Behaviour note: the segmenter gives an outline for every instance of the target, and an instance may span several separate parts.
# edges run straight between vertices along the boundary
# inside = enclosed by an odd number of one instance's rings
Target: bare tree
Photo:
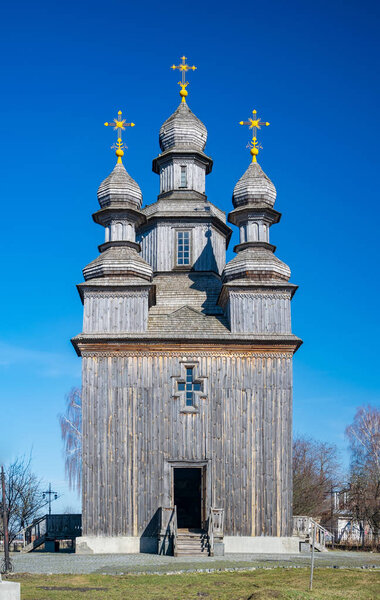
[[[368,524],[372,530],[375,544],[379,540],[380,528],[380,409],[368,405],[357,410],[352,424],[346,428],[346,435],[348,439],[351,453],[350,476],[350,490],[348,496],[349,507],[352,513],[358,520]]]
[[[293,515],[305,515],[313,517],[320,517],[325,515],[330,509],[328,497],[332,487],[338,484],[341,478],[337,447],[332,444],[301,436],[296,436],[293,442]]]
[[[59,415],[59,419],[61,430],[61,435],[64,447],[65,471],[69,484],[70,488],[76,490],[79,495],[81,488],[82,460],[82,409],[81,390],[78,388],[72,388],[66,397],[66,409],[64,414]]]
[[[30,524],[34,519],[38,517],[42,508],[46,503],[42,496],[41,485],[40,481],[37,477],[31,470],[31,458],[22,457],[17,459],[5,469],[5,476],[6,500],[8,524],[9,536],[9,544],[14,540],[18,532]],[[3,522],[1,518],[0,523],[0,535],[4,537]]]

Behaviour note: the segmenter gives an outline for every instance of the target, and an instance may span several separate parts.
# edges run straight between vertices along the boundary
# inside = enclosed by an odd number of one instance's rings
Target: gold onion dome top
[[[235,186],[232,199],[234,207],[245,205],[265,205],[273,207],[276,199],[276,188],[257,162],[257,155],[262,147],[257,138],[257,132],[262,126],[267,127],[271,123],[262,121],[258,118],[256,110],[252,110],[252,117],[245,121],[240,121],[240,125],[247,125],[252,132],[252,138],[247,147],[250,151],[252,157],[252,161],[247,170],[239,180]]]
[[[142,193],[140,188],[136,181],[128,174],[122,162],[122,158],[124,155],[124,150],[127,148],[122,140],[122,133],[126,127],[135,127],[134,123],[127,123],[126,119],[122,119],[122,111],[118,111],[117,117],[111,122],[103,123],[107,127],[113,127],[117,134],[117,140],[111,148],[115,149],[115,153],[117,157],[117,163],[110,175],[102,182],[98,189],[98,198],[101,208],[114,204],[131,204],[133,208],[141,208],[142,202]]]
[[[186,102],[186,97],[188,96],[187,87],[189,83],[186,79],[186,74],[190,71],[195,71],[197,68],[186,63],[187,58],[182,55],[180,65],[172,65],[171,68],[174,71],[178,70],[181,74],[181,81],[177,82],[181,88],[180,93],[181,99],[181,103],[177,109],[164,123],[161,127],[159,135],[160,150],[165,151],[172,149],[191,149],[202,152],[205,147],[207,139],[207,130],[205,126],[191,111]]]

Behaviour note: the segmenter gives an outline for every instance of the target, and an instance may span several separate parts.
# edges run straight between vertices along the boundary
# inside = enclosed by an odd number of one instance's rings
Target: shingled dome
[[[276,189],[274,185],[262,169],[258,163],[251,163],[247,170],[237,183],[234,188],[232,201],[235,208],[247,204],[265,204],[273,208],[276,198]]]
[[[118,163],[110,174],[101,184],[97,193],[99,203],[102,208],[114,203],[121,203],[132,204],[134,208],[140,208],[142,204],[142,193],[140,187],[132,177],[128,173],[122,163]]]
[[[165,151],[174,148],[190,148],[203,151],[205,147],[207,139],[207,130],[204,124],[194,115],[185,102],[182,102],[177,109],[164,123],[161,127],[159,135],[160,150]]]

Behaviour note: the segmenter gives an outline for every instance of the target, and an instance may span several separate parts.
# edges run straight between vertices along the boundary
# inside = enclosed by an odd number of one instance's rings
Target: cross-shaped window
[[[186,367],[186,378],[185,382],[177,381],[178,391],[182,391],[185,392],[186,406],[194,406],[195,402],[194,401],[194,392],[201,391],[201,382],[194,380],[194,367]]]

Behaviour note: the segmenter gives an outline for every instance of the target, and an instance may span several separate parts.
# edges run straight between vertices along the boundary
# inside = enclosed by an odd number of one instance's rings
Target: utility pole
[[[4,563],[3,572],[6,573],[12,571],[12,564],[10,560],[9,553],[9,543],[8,520],[7,509],[5,489],[5,478],[4,469],[2,465],[1,470],[1,476],[2,496],[3,518],[4,540]]]
[[[332,484],[331,489],[331,514],[330,529],[332,533],[332,549],[334,549],[334,539],[335,533],[333,527],[333,521],[335,506],[334,488]]]
[[[58,493],[54,491],[52,491],[51,487],[51,483],[49,483],[49,489],[46,491],[42,493],[44,500],[48,495],[48,506],[49,504],[48,514],[51,515],[51,510],[52,496],[54,496],[54,500],[56,500],[58,497]]]

